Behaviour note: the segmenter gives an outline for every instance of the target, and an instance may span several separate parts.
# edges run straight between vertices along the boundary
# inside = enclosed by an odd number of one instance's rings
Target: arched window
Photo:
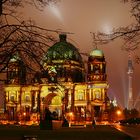
[[[97,89],[94,93],[95,95],[95,99],[100,99],[101,97],[100,91],[98,90]]]
[[[84,100],[84,93],[79,93],[78,96],[78,100]]]
[[[28,102],[30,101],[30,96],[28,95],[25,96],[25,101]]]
[[[10,101],[13,102],[15,101],[15,96],[13,95],[10,96]]]

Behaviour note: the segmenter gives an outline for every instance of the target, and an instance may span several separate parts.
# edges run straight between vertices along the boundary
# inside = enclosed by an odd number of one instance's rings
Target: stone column
[[[75,85],[73,85],[73,88],[71,94],[71,111],[74,112],[74,102],[75,90]]]
[[[41,113],[40,112],[40,91],[38,91],[37,96],[37,112]]]
[[[65,106],[64,104],[65,108],[65,110],[64,108],[65,112],[67,112],[68,102],[68,93],[69,89],[65,89],[65,93],[64,102]]]

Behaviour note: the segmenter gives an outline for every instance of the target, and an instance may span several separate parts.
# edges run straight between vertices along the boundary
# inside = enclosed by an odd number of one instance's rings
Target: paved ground
[[[97,125],[95,129],[93,128],[64,128],[52,130],[41,130],[37,127],[24,127],[16,126],[18,127],[12,126],[3,126],[5,127],[0,126],[0,140],[24,140],[23,137],[24,136],[37,136],[39,140],[132,140],[132,138],[126,134],[123,133],[117,130],[113,127],[105,125]],[[27,140],[32,140],[30,139],[29,139]]]
[[[120,131],[125,133],[129,135],[135,139],[133,140],[140,140],[140,125],[121,125],[117,124],[119,125],[114,125],[114,127]]]

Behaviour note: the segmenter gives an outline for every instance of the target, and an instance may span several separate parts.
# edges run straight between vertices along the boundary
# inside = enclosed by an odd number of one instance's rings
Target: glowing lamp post
[[[117,115],[120,116],[121,115],[121,111],[119,110],[117,110]]]
[[[71,127],[71,123],[73,116],[73,112],[70,112],[69,115],[70,119],[69,122],[70,120],[69,127]]]
[[[24,119],[24,124],[26,120],[26,112],[23,113]]]
[[[25,118],[26,114],[26,113],[24,112],[23,114]]]
[[[120,110],[117,110],[116,112],[117,116],[117,120],[119,120],[122,113]]]
[[[70,112],[69,115],[72,120],[73,112]]]

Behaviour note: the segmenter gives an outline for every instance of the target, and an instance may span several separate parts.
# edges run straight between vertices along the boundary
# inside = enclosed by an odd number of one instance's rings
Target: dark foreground
[[[117,130],[113,127],[105,125],[99,125],[95,127],[97,128],[63,128],[52,130],[41,130],[37,127],[26,127],[16,126],[0,126],[0,140],[24,140],[24,136],[38,136],[36,137],[40,140],[131,140],[133,139],[129,136]]]

